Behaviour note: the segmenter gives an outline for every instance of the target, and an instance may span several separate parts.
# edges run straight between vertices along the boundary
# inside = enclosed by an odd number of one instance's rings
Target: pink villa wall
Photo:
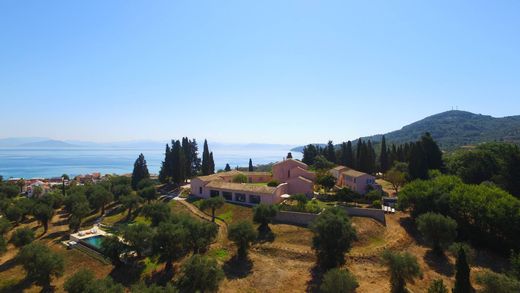
[[[347,180],[348,176],[343,175],[341,179],[341,184],[342,186],[346,186],[353,190],[353,191],[357,192],[361,194],[365,194],[368,186],[367,181],[369,179],[375,180],[375,177],[368,174],[366,174],[355,178],[356,182],[351,181]]]
[[[291,194],[304,194],[308,196],[309,197],[313,195],[313,183],[299,177],[295,177],[297,178],[292,178],[287,181],[288,185],[288,193]]]
[[[296,167],[296,168],[291,169],[291,177],[295,178],[299,176],[301,176],[305,178],[312,180],[310,181],[315,181],[316,175],[314,172],[307,171],[307,170],[300,167]]]
[[[304,164],[295,160],[291,159],[287,159],[287,160],[277,163],[272,167],[273,177],[275,179],[281,182],[285,182],[290,178],[294,176],[288,172],[290,171],[290,170],[297,167],[301,167],[303,169],[307,169],[308,167]]]

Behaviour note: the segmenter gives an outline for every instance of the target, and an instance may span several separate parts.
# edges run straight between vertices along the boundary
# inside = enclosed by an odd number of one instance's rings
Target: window
[[[290,172],[290,170],[288,170],[288,176],[286,177],[290,178],[291,177]]]
[[[220,191],[216,190],[210,190],[210,197],[218,197],[220,195]]]
[[[235,201],[240,202],[245,202],[246,200],[246,195],[242,193],[235,193]]]
[[[356,178],[355,179],[354,177],[353,182],[356,183]]]
[[[202,194],[202,187],[199,187],[199,194]]]
[[[258,195],[249,195],[249,202],[253,204],[259,204],[261,201],[261,197]]]
[[[223,196],[225,200],[231,201],[232,199],[232,193],[230,192],[223,191]]]

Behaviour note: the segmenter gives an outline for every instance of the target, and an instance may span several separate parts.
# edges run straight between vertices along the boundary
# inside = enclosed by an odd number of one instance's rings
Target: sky
[[[332,140],[336,142],[391,131],[427,116],[455,108],[500,117],[520,114],[520,1],[440,1],[304,1],[277,0],[273,1],[105,1],[31,1],[3,0],[0,6],[0,137],[38,136],[64,140],[113,141],[146,139],[166,141],[184,136],[203,138],[220,142],[245,142],[300,144]]]

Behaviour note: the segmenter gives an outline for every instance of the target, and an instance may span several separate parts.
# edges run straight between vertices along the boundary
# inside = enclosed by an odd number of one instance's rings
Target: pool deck
[[[102,230],[96,225],[94,227],[88,230],[86,230],[80,231],[76,233],[70,234],[70,241],[74,241],[79,242],[79,240],[80,240],[100,235],[105,236],[110,235],[112,235]]]

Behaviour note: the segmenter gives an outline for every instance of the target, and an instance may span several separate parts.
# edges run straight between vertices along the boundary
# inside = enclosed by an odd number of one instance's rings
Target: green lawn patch
[[[228,250],[224,248],[220,248],[218,249],[210,250],[208,253],[207,252],[208,256],[212,257],[218,260],[219,261],[225,262],[225,261],[229,260],[230,256],[230,254]]]

